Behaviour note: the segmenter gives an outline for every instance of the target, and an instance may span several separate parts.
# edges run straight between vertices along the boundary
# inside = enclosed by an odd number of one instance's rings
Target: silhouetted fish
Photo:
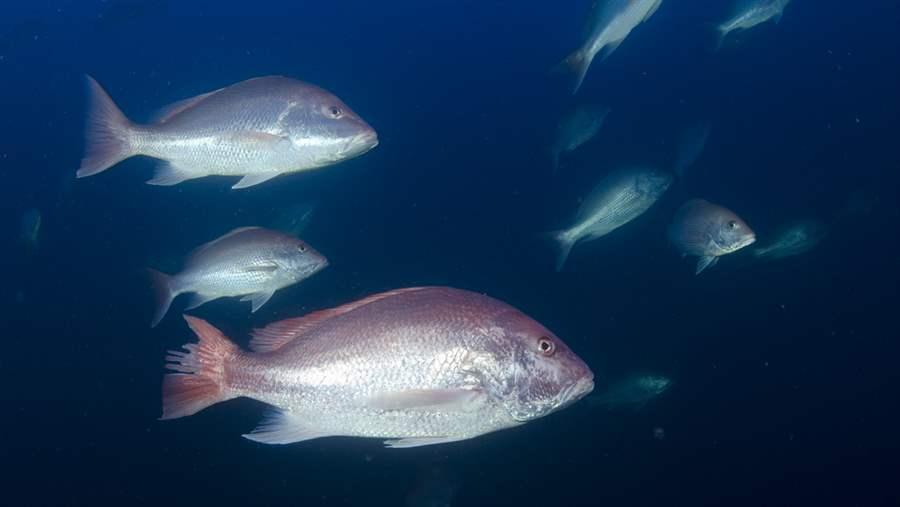
[[[754,27],[771,19],[774,19],[776,23],[781,19],[783,12],[790,0],[744,0],[738,4],[735,14],[717,27],[718,33],[718,38],[717,47],[721,46],[722,43],[728,34],[736,30],[748,29]]]
[[[700,257],[697,264],[696,274],[715,264],[719,257],[734,252],[755,242],[755,234],[745,222],[733,212],[723,207],[701,199],[692,199],[683,204],[676,213],[668,230],[668,239],[685,255],[692,255]]]

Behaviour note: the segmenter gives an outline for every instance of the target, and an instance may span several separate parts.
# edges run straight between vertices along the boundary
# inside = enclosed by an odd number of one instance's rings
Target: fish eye
[[[307,246],[304,244],[300,244],[298,247],[298,251],[301,253],[305,253],[307,250]]]
[[[548,357],[554,355],[556,348],[555,343],[547,337],[540,337],[537,342],[538,349],[543,355]]]
[[[738,225],[737,222],[732,220],[728,222],[728,228],[734,230],[732,229],[736,229]]]
[[[342,110],[338,107],[336,106],[332,106],[328,108],[328,112],[331,117],[335,119],[336,119],[340,118],[343,114]]]

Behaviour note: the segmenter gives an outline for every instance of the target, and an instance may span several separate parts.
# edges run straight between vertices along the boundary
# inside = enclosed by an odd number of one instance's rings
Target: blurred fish
[[[610,386],[605,392],[588,397],[589,405],[612,409],[627,407],[638,409],[642,408],[650,401],[654,399],[669,389],[672,383],[667,377],[655,375],[632,375]]]
[[[405,507],[451,507],[455,497],[462,484],[461,478],[457,474],[440,467],[432,467],[421,476],[414,487],[406,497]]]
[[[37,250],[39,243],[39,237],[42,221],[42,216],[40,211],[34,208],[30,208],[23,213],[20,222],[20,239],[25,247],[32,251]]]
[[[561,120],[556,133],[556,138],[551,148],[551,154],[554,172],[558,169],[560,156],[573,151],[590,140],[597,134],[609,112],[609,108],[589,105],[579,105],[566,114]]]
[[[268,444],[285,444],[329,436],[347,436],[389,439],[384,444],[397,449],[458,441],[522,424],[567,407],[593,390],[593,373],[563,342],[540,324],[506,304],[483,295],[445,287],[421,287],[388,291],[339,307],[275,323],[254,332],[249,352],[241,350],[203,319],[185,317],[201,342],[184,346],[187,352],[170,352],[168,368],[179,373],[164,376],[162,420],[188,416],[220,401],[247,396],[277,407],[271,416],[245,438]]]
[[[575,77],[573,93],[577,92],[593,59],[599,52],[604,51],[603,58],[609,55],[619,46],[635,27],[652,16],[661,4],[663,0],[595,0],[592,9],[587,26],[587,36],[582,46],[570,55],[560,64],[560,68],[569,70]]]
[[[267,76],[248,80],[170,105],[160,114],[155,123],[143,125],[134,124],[126,118],[96,81],[88,77],[91,100],[87,126],[86,154],[77,173],[78,177],[92,176],[134,155],[143,155],[163,160],[154,177],[146,183],[157,185],[172,185],[191,179],[212,175],[243,176],[232,188],[246,188],[283,174],[323,167],[358,156],[375,147],[378,143],[375,131],[339,99],[323,89],[287,77]]]
[[[752,253],[757,259],[778,259],[803,254],[814,248],[826,237],[828,230],[827,225],[820,221],[813,219],[800,220],[786,224],[779,229],[771,242],[766,245],[754,249]]]
[[[679,143],[677,156],[673,171],[679,179],[683,178],[687,170],[693,166],[699,158],[703,151],[707,142],[711,129],[711,125],[708,121],[687,128],[682,134]]]
[[[718,34],[717,48],[721,46],[728,34],[736,30],[749,29],[772,19],[777,23],[780,21],[784,10],[791,0],[744,0],[739,2],[733,16],[724,22],[717,26]]]
[[[213,241],[203,245],[192,252],[180,273],[171,276],[149,269],[157,295],[157,306],[152,322],[153,327],[163,318],[175,297],[183,293],[194,293],[187,309],[193,309],[209,301],[223,297],[244,296],[241,301],[250,301],[254,312],[267,302],[277,290],[304,280],[327,266],[327,259],[304,242],[292,236],[258,227],[246,227],[236,229]]]
[[[313,201],[308,201],[292,205],[279,209],[278,215],[274,219],[271,224],[271,228],[297,237],[303,233],[311,221],[317,206],[317,202]]]
[[[630,168],[610,172],[591,192],[582,203],[576,215],[574,226],[550,234],[558,244],[559,250],[556,267],[558,272],[562,269],[573,246],[580,241],[599,238],[628,223],[647,211],[665,192],[673,181],[673,177],[669,174],[652,168]]]
[[[692,199],[683,204],[676,213],[668,230],[668,236],[671,242],[685,255],[699,256],[696,274],[715,264],[719,257],[739,250],[755,242],[755,234],[745,222],[733,212],[725,208],[701,199]]]

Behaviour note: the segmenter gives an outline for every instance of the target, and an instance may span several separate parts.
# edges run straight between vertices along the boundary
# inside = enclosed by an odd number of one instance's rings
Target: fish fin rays
[[[251,304],[251,313],[254,313],[266,303],[273,295],[275,291],[270,291],[266,292],[259,292],[243,296],[240,301],[249,301]]]
[[[188,180],[204,176],[203,174],[194,174],[190,171],[177,166],[173,163],[168,161],[161,161],[154,174],[154,177],[147,181],[146,184],[161,186],[172,186]]]
[[[370,408],[386,411],[398,410],[433,409],[452,412],[470,412],[476,407],[483,396],[483,392],[478,389],[415,389],[378,394],[367,400],[366,405]]]
[[[280,175],[282,173],[274,172],[269,173],[260,173],[245,175],[236,183],[230,188],[234,189],[242,189],[257,185]]]
[[[586,73],[592,62],[593,56],[579,49],[571,54],[553,69],[554,72],[561,73],[569,73],[572,77],[572,82],[571,93],[576,94],[584,80]]]
[[[85,153],[80,166],[76,174],[78,178],[90,176],[104,171],[123,160],[136,154],[132,148],[130,139],[133,125],[125,116],[98,82],[90,76],[86,76],[89,99],[85,144]]]
[[[193,293],[190,298],[186,307],[185,306],[185,310],[191,310],[196,308],[206,303],[219,298],[219,296],[202,294],[200,293]]]
[[[260,443],[272,445],[281,445],[304,441],[333,435],[319,432],[306,426],[301,416],[290,412],[274,408],[251,433],[241,435],[246,439]]]
[[[570,237],[567,230],[563,230],[559,231],[553,231],[546,234],[547,237],[553,240],[558,251],[555,266],[555,271],[560,272],[564,266],[570,253],[576,242],[576,240]]]
[[[384,447],[394,449],[419,447],[442,444],[460,441],[470,437],[416,437],[414,438],[407,438],[384,440]]]
[[[208,97],[215,94],[224,89],[223,88],[178,101],[172,103],[159,110],[151,119],[151,122],[159,124],[167,122],[179,114],[193,107],[201,102]]]
[[[699,258],[697,264],[696,268],[695,275],[698,275],[706,269],[711,267],[715,265],[718,260],[718,256],[704,256]]]
[[[173,288],[173,277],[152,269],[148,268],[147,271],[151,286],[154,292],[155,302],[155,307],[153,316],[151,322],[151,327],[155,327],[164,317],[168,311],[172,302],[178,293]]]

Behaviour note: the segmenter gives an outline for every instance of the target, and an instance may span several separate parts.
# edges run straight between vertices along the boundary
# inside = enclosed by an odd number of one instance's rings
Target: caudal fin
[[[572,93],[575,94],[581,86],[592,60],[592,56],[586,52],[579,49],[571,54],[553,69],[559,72],[565,72],[571,75],[573,80]]]
[[[185,315],[185,319],[198,338],[200,343],[183,345],[187,352],[177,351],[168,351],[166,368],[179,373],[166,374],[163,379],[162,394],[162,420],[178,418],[192,415],[214,404],[235,397],[228,394],[224,371],[226,364],[240,354],[239,348],[228,340],[220,331],[202,319]]]
[[[548,234],[548,235],[556,244],[558,251],[555,268],[557,272],[561,271],[564,266],[572,248],[576,241],[568,235],[567,231],[562,231],[555,231]]]
[[[147,268],[147,272],[154,292],[154,301],[155,305],[153,317],[151,323],[151,327],[155,327],[164,317],[177,293],[173,288],[173,278],[170,276],[155,270]]]
[[[85,148],[85,154],[80,167],[76,174],[79,178],[93,175],[103,171],[123,160],[134,155],[131,145],[130,139],[133,126],[99,84],[91,76],[86,76],[89,97],[86,127]]]

